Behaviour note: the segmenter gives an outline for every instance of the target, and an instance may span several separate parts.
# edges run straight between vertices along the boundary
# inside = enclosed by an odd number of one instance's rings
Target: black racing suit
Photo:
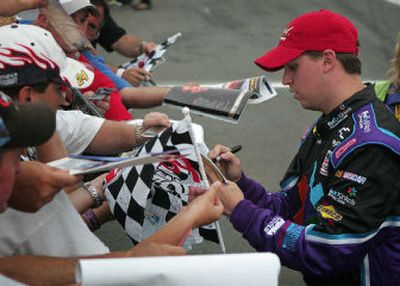
[[[279,255],[282,264],[302,272],[308,285],[399,285],[400,275],[400,126],[388,108],[377,99],[372,86],[369,86],[344,102],[329,114],[321,116],[314,126],[305,135],[300,149],[288,169],[281,183],[282,191],[278,193],[269,193],[257,182],[243,175],[238,184],[246,197],[234,209],[230,219],[236,229],[259,251],[272,251]]]

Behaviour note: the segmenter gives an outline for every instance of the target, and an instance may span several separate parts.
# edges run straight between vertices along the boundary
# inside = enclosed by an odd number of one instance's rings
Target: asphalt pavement
[[[212,0],[153,0],[153,10],[137,12],[129,6],[111,6],[111,12],[116,21],[129,32],[143,39],[159,42],[180,31],[183,35],[166,54],[166,62],[155,70],[154,81],[159,85],[172,85],[195,81],[201,83],[215,83],[265,74],[253,64],[253,60],[275,46],[286,24],[300,14],[324,8],[340,13],[348,17],[358,27],[364,80],[373,80],[384,79],[391,59],[400,25],[400,1],[364,0],[307,1],[303,0],[249,0],[245,1],[235,0],[216,1]],[[247,106],[242,118],[238,124],[231,124],[193,115],[193,121],[202,125],[205,131],[205,140],[209,147],[219,143],[227,145],[241,144],[245,147],[238,155],[247,174],[261,182],[271,191],[279,191],[279,182],[296,151],[301,137],[306,129],[320,114],[303,110],[286,88],[280,88],[281,71],[267,75],[269,80],[277,87],[278,96],[261,104]],[[114,250],[126,249],[132,245],[116,223],[110,223],[98,231],[98,235]],[[225,218],[220,221],[228,253],[232,253],[253,251],[246,241],[232,228],[229,222]],[[280,277],[280,285],[303,285],[300,274],[283,267]],[[162,106],[146,110],[134,110],[135,116],[140,117],[150,111],[163,111],[176,120],[182,118],[182,114],[177,110]],[[191,253],[219,253],[219,247],[211,243],[204,243],[196,248]],[[114,53],[109,54],[99,49],[109,63],[118,65],[128,60]]]

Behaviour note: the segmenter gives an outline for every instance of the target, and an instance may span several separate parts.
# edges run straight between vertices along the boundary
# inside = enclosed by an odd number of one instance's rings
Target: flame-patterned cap
[[[70,85],[76,88],[81,89],[90,86],[94,78],[94,74],[89,66],[67,57],[55,40],[49,31],[33,25],[26,25],[12,24],[6,26],[0,27],[0,87],[12,87],[36,84],[49,81],[65,85]]]

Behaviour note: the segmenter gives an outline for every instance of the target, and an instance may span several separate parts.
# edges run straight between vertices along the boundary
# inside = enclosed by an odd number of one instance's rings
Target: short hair
[[[359,58],[355,55],[351,53],[336,53],[336,57],[343,67],[346,73],[352,75],[356,74],[361,75],[361,62]],[[304,54],[316,59],[322,57],[322,51],[306,51]]]
[[[400,33],[399,33],[397,42],[395,47],[394,58],[390,61],[391,65],[389,71],[388,70],[389,79],[395,83],[399,88],[400,86]]]
[[[90,0],[91,4],[92,4],[97,7],[102,6],[104,10],[104,18],[110,14],[110,12],[107,2],[103,0]]]
[[[50,81],[46,81],[40,83],[28,85],[19,86],[7,87],[0,87],[0,90],[8,95],[13,99],[16,99],[20,91],[24,86],[28,86],[32,87],[33,90],[40,93],[44,93],[50,83]]]

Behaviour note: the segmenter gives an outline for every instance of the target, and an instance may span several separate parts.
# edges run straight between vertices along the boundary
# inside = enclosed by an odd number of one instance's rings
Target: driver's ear
[[[336,53],[332,50],[324,50],[322,54],[322,58],[323,62],[322,61],[323,67],[323,71],[326,72],[331,70],[335,67],[337,62]]]

